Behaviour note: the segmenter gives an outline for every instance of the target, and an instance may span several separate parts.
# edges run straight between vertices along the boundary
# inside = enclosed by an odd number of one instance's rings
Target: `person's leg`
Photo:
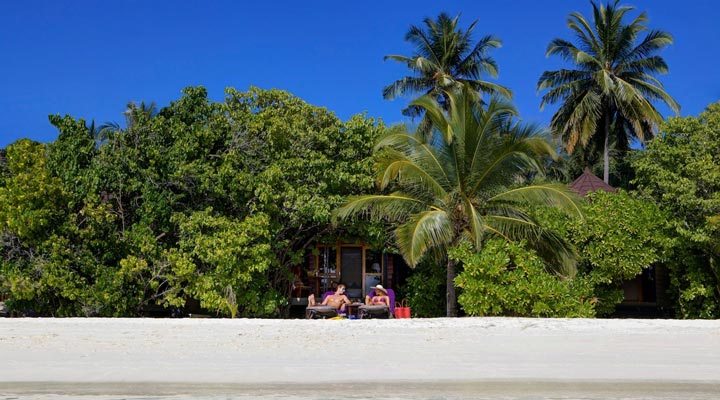
[[[316,305],[315,298],[314,294],[310,294],[308,297],[308,305],[310,306],[314,306]]]

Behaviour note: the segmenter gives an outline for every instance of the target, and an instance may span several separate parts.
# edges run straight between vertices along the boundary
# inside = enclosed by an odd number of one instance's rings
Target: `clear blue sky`
[[[412,48],[402,40],[408,27],[442,11],[460,13],[463,26],[478,18],[477,36],[491,33],[500,37],[505,45],[493,53],[500,66],[499,82],[511,88],[523,119],[546,124],[553,110],[540,111],[535,85],[542,71],[558,67],[558,61],[546,59],[543,52],[553,37],[571,37],[565,25],[567,13],[577,10],[589,15],[589,2],[577,0],[491,2],[481,1],[451,2],[424,1],[372,2],[316,1],[309,2],[239,1],[24,1],[3,1],[0,10],[0,148],[24,136],[41,141],[51,141],[58,135],[46,117],[53,113],[68,114],[89,120],[122,122],[122,113],[128,101],[155,101],[160,107],[179,97],[182,88],[191,85],[205,85],[213,99],[222,100],[224,87],[231,86],[243,90],[251,86],[285,89],[311,103],[327,107],[344,119],[362,111],[391,123],[402,121],[400,111],[407,100],[385,101],[380,94],[383,86],[408,73],[403,66],[382,60],[387,53],[411,54]],[[672,71],[662,78],[669,93],[682,104],[682,115],[695,115],[710,103],[720,99],[720,3],[710,0],[632,0],[625,2],[649,13],[651,27],[672,32],[676,43],[663,53]]]

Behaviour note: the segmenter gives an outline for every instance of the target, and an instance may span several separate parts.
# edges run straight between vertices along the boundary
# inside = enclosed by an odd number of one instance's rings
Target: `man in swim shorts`
[[[334,294],[327,296],[320,305],[326,306],[325,305],[333,307],[341,312],[345,312],[346,305],[351,304],[351,302],[348,297],[344,294],[346,289],[345,284],[339,284]],[[308,299],[309,301],[309,306],[314,306],[317,304],[315,300],[314,294],[311,294]]]

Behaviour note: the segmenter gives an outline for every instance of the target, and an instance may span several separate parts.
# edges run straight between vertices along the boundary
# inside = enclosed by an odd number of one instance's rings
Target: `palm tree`
[[[425,30],[417,26],[411,26],[404,39],[416,47],[414,56],[391,55],[385,56],[385,60],[393,60],[405,64],[415,74],[398,80],[383,89],[383,98],[393,100],[396,96],[421,93],[437,96],[442,105],[447,100],[442,98],[442,92],[460,84],[467,84],[480,93],[495,94],[511,97],[510,90],[498,84],[482,80],[482,76],[486,74],[497,78],[498,68],[495,60],[488,56],[489,49],[501,47],[501,41],[497,38],[489,35],[482,38],[473,45],[471,36],[478,20],[471,23],[466,31],[458,27],[459,16],[452,18],[442,12],[435,21],[429,18],[424,19]],[[422,115],[422,107],[411,106],[402,111],[404,115],[414,117]]]
[[[537,171],[545,157],[555,155],[552,147],[542,135],[544,130],[514,122],[515,110],[508,104],[494,98],[484,107],[469,87],[459,91],[446,91],[443,96],[448,100],[449,111],[430,93],[411,103],[424,110],[434,129],[431,141],[426,141],[417,133],[413,134],[400,129],[391,130],[379,140],[375,148],[378,159],[377,170],[377,183],[380,190],[393,189],[392,193],[351,197],[335,214],[336,218],[344,219],[360,213],[398,223],[394,234],[399,250],[410,266],[414,266],[429,252],[441,254],[447,261],[447,316],[456,316],[454,282],[456,264],[447,257],[447,250],[466,239],[479,250],[487,236],[496,236],[512,240],[526,240],[565,274],[571,275],[574,267],[573,250],[557,236],[539,226],[523,209],[523,204],[553,204],[580,213],[573,198],[564,185],[552,184],[522,185],[528,171]]]
[[[562,39],[555,39],[548,45],[547,56],[557,55],[574,64],[575,68],[543,72],[538,82],[538,90],[547,90],[542,98],[541,109],[547,104],[562,103],[552,118],[551,126],[562,141],[568,152],[572,153],[579,146],[583,147],[593,140],[597,140],[603,149],[604,181],[609,184],[609,148],[613,140],[617,151],[628,150],[631,138],[641,142],[652,137],[662,117],[653,105],[653,101],[665,102],[675,113],[679,112],[679,105],[664,89],[656,75],[667,73],[668,68],[663,58],[657,55],[660,50],[672,43],[672,37],[666,32],[651,29],[638,44],[638,36],[646,29],[647,14],[643,12],[627,24],[622,20],[634,7],[619,6],[617,0],[611,5],[598,5],[592,1],[593,15],[592,24],[579,12],[570,13],[567,24],[577,37],[577,45]]]
[[[136,124],[139,118],[148,119],[153,117],[158,114],[156,103],[154,102],[146,103],[142,100],[139,104],[133,101],[129,101],[126,109],[123,113],[126,121],[126,129],[129,129]],[[121,127],[117,122],[106,122],[99,127],[101,135],[107,136],[110,133],[115,133],[123,131]]]
[[[151,118],[157,114],[158,110],[155,102],[146,103],[142,101],[138,104],[132,101],[128,103],[126,111],[124,113],[126,120],[126,126],[129,128],[135,124],[139,118],[147,119]]]

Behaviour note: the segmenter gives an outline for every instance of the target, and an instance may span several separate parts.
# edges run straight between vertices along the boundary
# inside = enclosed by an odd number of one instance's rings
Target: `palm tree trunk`
[[[609,185],[609,151],[610,117],[609,112],[606,111],[605,117],[604,130],[604,150],[603,154],[604,164],[603,178],[605,183]]]
[[[447,281],[446,285],[447,295],[447,317],[457,317],[456,298],[456,294],[455,290],[454,281],[456,273],[456,262],[448,257],[447,268]]]

